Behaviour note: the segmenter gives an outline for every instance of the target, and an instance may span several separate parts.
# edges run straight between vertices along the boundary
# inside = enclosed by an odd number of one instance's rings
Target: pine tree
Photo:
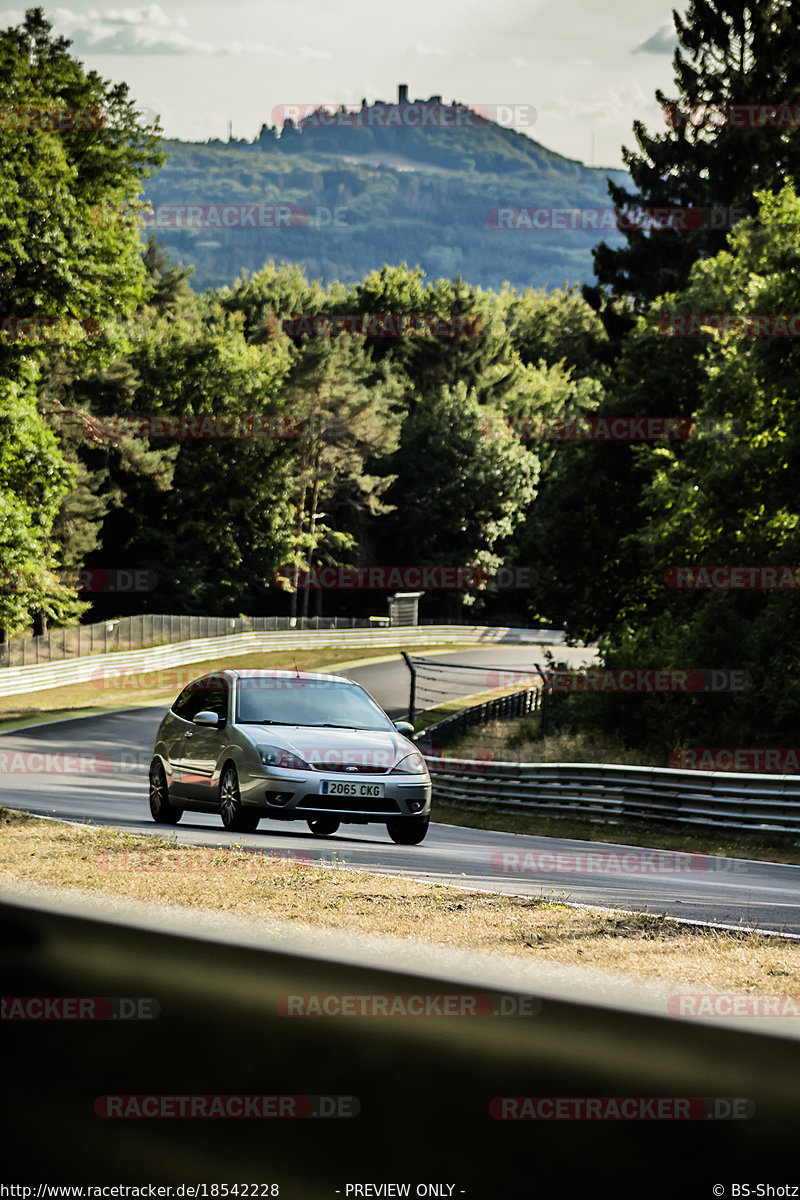
[[[795,0],[692,0],[685,16],[673,14],[680,45],[674,59],[679,100],[670,100],[660,90],[655,93],[665,115],[666,131],[650,136],[640,121],[633,123],[639,151],[622,150],[635,187],[633,192],[609,182],[609,193],[616,208],[630,214],[631,228],[621,221],[627,245],[615,250],[602,242],[593,253],[599,287],[583,289],[587,300],[602,313],[612,339],[630,325],[629,306],[641,312],[658,295],[685,287],[692,263],[722,251],[732,222],[756,212],[755,190],[779,191],[786,179],[800,179],[800,140],[790,122],[799,120],[800,84],[800,4]],[[687,228],[648,228],[637,210],[654,208],[691,208],[684,221]],[[756,105],[759,113],[745,110]],[[769,108],[778,110],[772,119]]]

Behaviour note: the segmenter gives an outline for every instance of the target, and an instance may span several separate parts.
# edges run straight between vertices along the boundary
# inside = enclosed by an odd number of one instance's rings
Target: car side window
[[[205,700],[202,708],[196,711],[210,711],[225,719],[228,717],[228,702],[229,688],[226,680],[215,680],[215,686],[204,689],[203,693]]]
[[[182,691],[172,707],[172,712],[185,720],[192,720],[189,712],[197,695],[197,689],[192,683]]]
[[[188,686],[181,694],[173,707],[173,712],[186,721],[192,721],[198,712],[211,711],[227,719],[227,703],[228,687],[226,681],[214,676],[196,681]]]

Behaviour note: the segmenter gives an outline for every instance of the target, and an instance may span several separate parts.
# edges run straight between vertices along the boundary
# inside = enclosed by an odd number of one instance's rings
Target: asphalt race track
[[[433,823],[425,842],[416,848],[394,845],[381,825],[343,826],[337,834],[325,839],[313,838],[304,823],[263,822],[255,834],[225,835],[219,820],[187,812],[178,826],[167,831],[151,822],[147,801],[147,774],[155,732],[166,707],[141,708],[53,723],[0,735],[0,792],[0,804],[64,820],[115,826],[134,833],[170,833],[180,843],[217,846],[227,838],[246,847],[272,853],[290,853],[383,873],[407,872],[419,879],[440,881],[477,889],[673,915],[687,919],[800,933],[800,866],[629,849],[613,846],[611,826],[608,844],[497,833]],[[394,718],[405,716],[409,674],[400,660],[340,671],[365,685]],[[447,661],[526,669],[537,659],[537,647],[495,647],[447,655]],[[559,656],[577,664],[580,653],[561,650]]]

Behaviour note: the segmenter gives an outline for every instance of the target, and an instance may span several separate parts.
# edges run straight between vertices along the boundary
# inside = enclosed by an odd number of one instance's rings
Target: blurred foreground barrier
[[[390,949],[309,947],[295,930],[211,932],[193,917],[114,900],[114,911],[63,894],[34,897],[7,889],[0,899],[0,959],[6,1015],[13,997],[136,997],[148,999],[147,1019],[5,1019],[0,1024],[4,1047],[3,1183],[62,1184],[197,1185],[223,1184],[260,1185],[246,1196],[427,1195],[480,1198],[577,1194],[576,1185],[614,1177],[617,1196],[710,1196],[713,1183],[760,1178],[789,1184],[800,1116],[800,1041],[778,1020],[771,1035],[740,1019],[680,1019],[651,999],[593,1000],[587,983],[572,996],[567,985],[513,986],[521,970],[497,961],[437,969],[431,952],[396,942]],[[501,997],[508,1016],[340,1017],[292,1016],[287,996],[458,995]],[[564,1112],[581,1112],[587,1098],[636,1098],[640,1119],[546,1119],[559,1109],[538,1105],[541,1119],[509,1120],[523,1097],[568,1099]],[[231,1097],[329,1098],[316,1119],[271,1119],[269,1111],[238,1120],[230,1111]],[[227,1097],[228,1119],[179,1118],[180,1100]],[[365,1182],[410,1184],[409,1192],[346,1192],[346,1187]],[[537,1182],[563,1178],[570,1186],[542,1189]],[[665,1119],[679,1101],[688,1119]]]

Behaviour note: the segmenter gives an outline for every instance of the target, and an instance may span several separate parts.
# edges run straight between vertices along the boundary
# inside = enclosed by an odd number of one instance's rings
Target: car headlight
[[[299,756],[284,748],[266,745],[256,747],[262,764],[285,769],[310,770],[309,764]]]
[[[397,772],[413,774],[427,774],[427,769],[424,760],[418,752],[414,751],[405,757],[392,768],[392,773]]]

